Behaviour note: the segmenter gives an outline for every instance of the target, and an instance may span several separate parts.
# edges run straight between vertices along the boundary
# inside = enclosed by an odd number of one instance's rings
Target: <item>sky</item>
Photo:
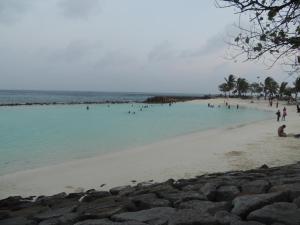
[[[0,89],[55,90],[121,91],[140,92],[173,92],[196,93],[217,93],[219,84],[230,74],[247,78],[250,82],[257,81],[257,76],[263,79],[267,76],[272,76],[280,82],[288,76],[278,65],[270,69],[261,62],[238,62],[228,59],[228,46],[225,42],[233,32],[232,26],[238,19],[232,9],[220,9],[215,7],[214,0],[105,0],[0,0]]]

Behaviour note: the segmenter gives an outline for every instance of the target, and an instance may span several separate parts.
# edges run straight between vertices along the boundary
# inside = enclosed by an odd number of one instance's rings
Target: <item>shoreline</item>
[[[68,162],[63,164],[14,173],[0,176],[0,199],[12,195],[21,195],[25,196],[36,195],[51,195],[64,191],[68,193],[86,190],[91,188],[105,190],[115,186],[132,184],[132,180],[139,182],[150,180],[161,182],[170,178],[178,179],[183,178],[189,178],[209,172],[221,172],[239,169],[250,169],[265,164],[272,166],[279,166],[299,161],[300,153],[296,152],[299,140],[288,139],[277,139],[276,134],[277,122],[273,120],[265,120],[248,124],[239,124],[232,127],[220,128],[184,135],[152,144],[116,153]],[[265,110],[275,110],[266,107],[264,102],[250,104],[247,100],[230,99],[230,103],[248,107],[255,107]],[[300,116],[292,112],[292,108],[288,105],[288,115],[287,120],[288,130],[295,132],[300,130],[298,125],[292,122]],[[210,102],[214,104],[222,104],[224,99],[210,99],[208,100],[194,100],[195,104]],[[218,143],[214,140],[218,136]],[[101,184],[107,184],[101,188]]]
[[[186,95],[188,96],[162,95],[156,95],[154,96],[148,97],[144,100],[139,101],[135,100],[117,100],[95,101],[82,101],[60,102],[55,102],[57,101],[49,102],[34,102],[12,103],[0,103],[0,107],[7,107],[28,106],[42,106],[63,105],[92,105],[113,104],[131,104],[129,103],[136,104],[163,104],[180,102],[184,102],[196,100],[203,100],[215,98],[219,96],[220,95],[214,95],[192,96]]]

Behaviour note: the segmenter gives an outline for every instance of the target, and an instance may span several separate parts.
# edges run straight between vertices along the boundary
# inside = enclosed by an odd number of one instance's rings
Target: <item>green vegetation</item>
[[[300,60],[299,52],[300,44],[300,26],[299,22],[300,16],[300,0],[220,0],[216,0],[216,3],[219,8],[233,8],[237,14],[240,14],[242,20],[244,18],[249,23],[240,23],[236,26],[239,31],[239,35],[232,37],[231,46],[236,50],[238,50],[236,56],[245,55],[248,60],[254,60],[266,55],[273,56],[273,63],[275,63],[281,58],[286,64],[298,67]]]
[[[257,96],[264,96],[265,100],[268,97],[276,97],[279,99],[290,99],[294,95],[296,100],[300,91],[300,76],[293,82],[293,86],[288,86],[288,82],[283,82],[279,85],[275,79],[271,77],[267,77],[264,81],[260,83],[256,82],[251,83],[244,78],[233,76],[235,75],[229,74],[228,78],[224,78],[226,81],[218,86],[220,90],[226,97],[228,93],[229,98],[231,94],[238,97],[246,97],[249,93],[252,97],[254,93]]]

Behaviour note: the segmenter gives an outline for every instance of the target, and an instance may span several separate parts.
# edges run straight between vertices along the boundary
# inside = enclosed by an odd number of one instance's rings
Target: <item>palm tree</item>
[[[295,96],[296,102],[298,97],[298,92],[300,92],[300,76],[298,77],[297,77],[294,83],[294,88]]]
[[[265,100],[268,94],[271,97],[278,92],[277,91],[277,90],[279,86],[277,82],[271,77],[267,77],[264,82],[264,86]]]
[[[228,88],[228,92],[232,91],[234,88],[236,83],[235,76],[232,74],[231,74],[227,77],[229,78],[224,78],[226,82]],[[230,93],[229,94],[230,96]]]
[[[255,82],[250,84],[251,96],[252,94],[253,93],[260,94],[263,90],[263,88],[259,83]]]
[[[239,97],[241,97],[241,96],[243,93],[247,93],[249,89],[249,84],[245,78],[238,78],[236,82],[236,87],[235,91],[237,92]]]
[[[230,90],[229,89],[227,83],[223,83],[219,85],[219,89],[222,93],[223,91],[226,98],[227,97],[226,92]]]
[[[282,98],[285,93],[287,88],[288,82],[283,82],[280,84],[279,91],[280,98]]]

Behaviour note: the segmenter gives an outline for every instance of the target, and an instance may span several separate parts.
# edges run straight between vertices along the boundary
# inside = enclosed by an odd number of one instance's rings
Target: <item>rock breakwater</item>
[[[264,166],[260,168],[246,171],[236,171],[203,175],[191,179],[171,180],[161,183],[146,182],[131,186],[117,187],[107,191],[89,190],[85,192],[68,194],[62,193],[52,196],[44,196],[23,198],[19,196],[13,196],[0,201],[0,225],[148,225],[264,225],[300,225],[300,163],[290,165],[271,168]]]

